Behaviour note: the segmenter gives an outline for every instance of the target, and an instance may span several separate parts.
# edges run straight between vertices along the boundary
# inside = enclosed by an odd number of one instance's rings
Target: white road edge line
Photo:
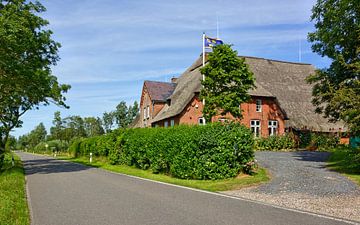
[[[64,159],[63,160],[54,158],[49,156],[45,156],[40,154],[35,154],[39,156],[51,158],[56,160],[59,161],[74,163],[79,165],[89,167],[113,174],[120,175],[151,182],[165,185],[180,188],[198,192],[214,195],[227,198],[249,202],[261,205],[268,206],[280,209],[299,213],[313,216],[326,219],[347,223],[353,225],[360,225],[358,222],[344,219],[330,216],[311,212],[306,211],[297,209],[288,208],[272,204],[254,200],[248,199],[242,197],[232,196],[216,192],[212,192],[208,191],[184,186],[158,181],[140,177],[135,176],[121,173],[95,167],[85,165],[80,163],[74,162]],[[28,153],[31,154],[33,153]]]
[[[229,198],[237,200],[242,200],[244,201],[272,207],[289,211],[305,214],[314,216],[327,219],[343,222],[354,225],[360,225],[358,222],[330,216],[311,212],[303,210],[288,208],[272,204],[254,200],[248,199],[241,197],[233,196],[216,192],[212,192],[204,190],[178,185],[159,181],[149,179],[135,176],[116,172],[107,170],[100,168],[92,167],[95,169],[99,169],[105,172],[107,172],[118,175],[121,175],[133,178],[161,184],[174,187],[185,189],[198,192],[214,195],[222,197]],[[76,163],[85,166],[87,166],[80,163]]]

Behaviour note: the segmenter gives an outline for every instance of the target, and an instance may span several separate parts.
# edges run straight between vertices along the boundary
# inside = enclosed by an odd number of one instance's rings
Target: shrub
[[[101,136],[97,136],[88,138],[81,138],[73,140],[69,148],[69,150],[72,155],[76,157],[81,156],[87,156],[91,153],[93,153],[95,157],[96,156],[111,156],[110,158],[112,159],[115,148],[117,141],[121,136],[122,130],[116,130],[112,132]]]
[[[123,143],[121,151],[120,163],[135,166],[142,169],[152,169],[154,173],[163,172],[168,173],[175,177],[186,179],[222,179],[236,176],[243,168],[247,163],[253,159],[253,140],[252,135],[248,128],[238,124],[231,124],[223,125],[215,123],[204,126],[178,126],[170,128],[142,128],[129,130],[124,134]]]
[[[34,147],[33,151],[40,153],[45,153],[45,152],[49,153],[57,151],[57,152],[62,151],[67,151],[69,146],[68,146],[67,142],[59,140],[51,140],[53,141],[41,142]],[[47,147],[45,146],[48,145]]]
[[[263,150],[270,151],[275,151],[289,149],[294,149],[295,147],[295,142],[293,138],[288,134],[287,135],[277,136],[273,136],[266,138],[260,138],[255,140],[255,149],[258,150],[265,151]]]
[[[119,130],[110,134],[97,137],[77,140],[72,143],[70,150],[78,155],[87,155],[90,151],[98,155],[107,156],[112,164],[123,164],[143,169],[150,169],[155,173],[165,173],[183,179],[220,179],[234,177],[241,171],[251,172],[251,167],[249,163],[253,160],[254,155],[253,150],[254,141],[250,130],[244,126],[239,124],[220,124],[216,123],[203,126],[177,126],[169,128],[140,128],[124,130]]]
[[[303,131],[298,134],[299,136],[300,141],[299,146],[301,148],[305,148],[311,150],[329,150],[336,147],[339,143],[340,141],[339,137],[332,135],[313,132],[309,132]]]

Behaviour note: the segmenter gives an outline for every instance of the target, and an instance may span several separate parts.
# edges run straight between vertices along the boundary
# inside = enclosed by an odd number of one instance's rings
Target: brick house
[[[243,119],[240,122],[251,128],[256,136],[267,137],[273,135],[282,135],[287,130],[293,129],[298,130],[308,130],[320,132],[333,132],[344,131],[344,126],[341,122],[335,123],[329,123],[327,119],[314,112],[315,109],[311,102],[312,96],[312,87],[305,82],[305,78],[310,74],[314,73],[315,68],[310,64],[288,62],[252,57],[248,57],[238,56],[246,59],[245,60],[256,77],[256,88],[249,91],[251,98],[249,102],[241,104],[238,108],[242,110]],[[202,76],[199,70],[203,64],[201,55],[178,79],[173,78],[171,82],[163,82],[145,81],[141,95],[140,108],[140,115],[134,123],[134,127],[147,127],[156,126],[167,127],[182,124],[204,124],[205,121],[202,114],[203,104],[199,97]],[[219,116],[212,117],[212,121],[221,121],[234,119],[231,115]]]

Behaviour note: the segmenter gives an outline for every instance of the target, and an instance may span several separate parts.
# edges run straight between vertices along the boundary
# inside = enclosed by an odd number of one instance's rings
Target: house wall
[[[284,116],[281,111],[280,108],[272,98],[253,97],[249,103],[245,103],[241,104],[241,108],[243,111],[243,118],[241,121],[241,123],[250,128],[250,120],[260,120],[261,137],[269,137],[268,124],[268,120],[274,120],[278,121],[278,135],[281,135],[285,133],[285,125]],[[170,127],[170,120],[174,118],[175,125],[182,124],[196,125],[202,116],[203,105],[201,100],[196,95],[179,115],[169,119],[157,122],[153,125],[155,125],[163,127],[165,122],[167,120]],[[218,121],[223,119],[232,120],[236,119],[229,113],[224,116],[219,115],[212,118],[212,122]],[[262,108],[261,112],[256,112],[256,99],[262,99]]]
[[[154,102],[149,95],[147,90],[146,87],[144,87],[142,92],[140,104],[140,120],[141,126],[139,127],[151,127],[152,120],[161,110],[164,107],[165,103],[159,102]],[[149,105],[149,116],[146,116],[145,118],[144,110],[147,110],[147,108]]]

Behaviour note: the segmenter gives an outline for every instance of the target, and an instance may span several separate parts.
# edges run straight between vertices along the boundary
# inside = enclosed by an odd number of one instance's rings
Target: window
[[[145,118],[150,118],[150,109],[149,111],[150,107],[148,105],[146,109],[147,111],[147,117]]]
[[[262,100],[258,99],[256,101],[256,112],[262,112]]]
[[[206,123],[205,118],[201,117],[199,117],[198,120],[198,124],[201,125],[205,125]]]
[[[170,124],[172,128],[175,124],[174,119],[171,119]]]
[[[251,120],[250,122],[250,126],[251,130],[254,134],[255,137],[260,137],[260,120]]]
[[[145,120],[147,116],[146,115],[146,107],[144,107],[143,114],[143,119]]]
[[[221,117],[223,118],[219,118],[218,121],[222,123],[224,123],[228,121],[228,119]]]
[[[278,126],[278,121],[276,121],[270,120],[268,123],[269,136],[273,136],[277,134]]]
[[[164,123],[164,127],[168,127],[168,121],[165,121]]]

